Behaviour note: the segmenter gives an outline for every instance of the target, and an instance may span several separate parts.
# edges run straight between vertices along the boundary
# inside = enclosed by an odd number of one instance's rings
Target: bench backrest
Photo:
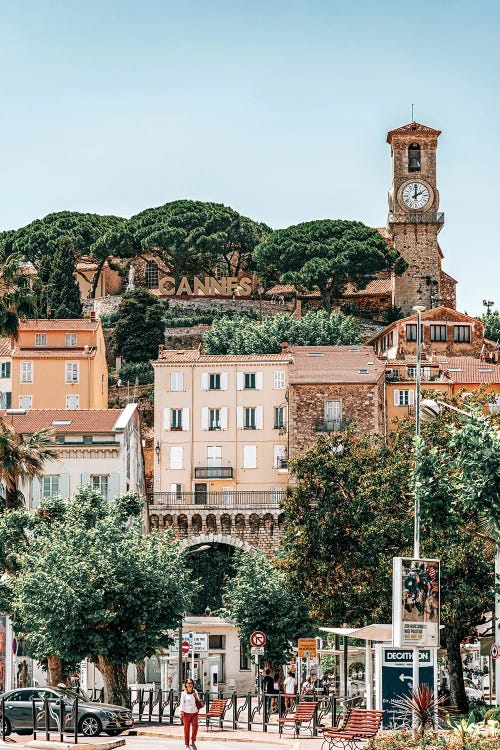
[[[227,700],[223,699],[216,699],[211,702],[208,712],[212,715],[218,716],[222,714],[225,710],[227,702]]]
[[[313,716],[318,705],[318,702],[310,701],[305,702],[301,702],[298,704],[293,718],[299,721],[307,721],[311,720]]]
[[[356,707],[351,710],[349,714],[346,722],[342,730],[344,732],[359,732],[364,734],[369,733],[375,735],[379,730],[384,712],[370,709],[364,709]]]

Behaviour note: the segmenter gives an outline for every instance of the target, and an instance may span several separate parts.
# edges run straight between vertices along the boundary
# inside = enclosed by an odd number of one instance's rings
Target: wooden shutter
[[[237,372],[237,390],[239,391],[243,390],[244,386],[244,373],[242,372]]]
[[[209,389],[209,373],[207,372],[202,372],[201,377],[201,389],[205,391]]]
[[[415,402],[415,391],[413,390],[409,390],[408,397],[408,404],[409,406],[413,406]]]
[[[70,498],[70,477],[69,473],[62,473],[60,476],[60,493],[61,497],[66,498]]]
[[[81,476],[81,486],[85,486],[90,485],[91,481],[90,480],[90,473],[82,473]]]
[[[37,508],[40,506],[41,488],[41,480],[38,478],[33,478],[31,485],[31,508]]]
[[[208,430],[209,428],[209,408],[207,407],[202,407],[201,412],[201,429],[204,430]]]
[[[395,389],[394,392],[394,406],[399,406],[400,404],[400,400],[399,402],[400,396],[400,391],[397,389]]]
[[[256,429],[263,429],[263,406],[257,406],[255,410],[256,420]]]
[[[182,411],[182,427],[183,431],[189,431],[189,408],[183,408]]]
[[[256,468],[256,445],[244,445],[243,450],[243,468],[250,469]]]
[[[243,407],[239,406],[237,408],[237,428],[239,429],[243,429],[244,423],[244,412]]]
[[[255,376],[256,390],[263,390],[263,371],[259,371],[255,373]]]
[[[112,473],[109,475],[108,486],[108,499],[113,499],[119,495],[120,491],[120,477],[119,473]]]
[[[222,391],[227,391],[228,389],[228,373],[226,372],[221,372],[220,375],[220,386]]]
[[[170,431],[170,412],[171,412],[170,408],[166,407],[163,410],[163,429],[168,431],[169,429]]]
[[[222,407],[220,410],[220,422],[221,430],[227,430],[228,426],[228,411],[227,407]]]

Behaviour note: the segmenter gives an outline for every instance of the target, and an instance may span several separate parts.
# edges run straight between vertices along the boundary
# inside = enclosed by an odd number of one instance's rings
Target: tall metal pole
[[[183,662],[182,643],[182,639],[183,621],[181,620],[178,633],[179,638],[178,651],[178,691],[180,696],[182,689],[182,672]]]
[[[420,407],[421,401],[421,356],[422,344],[421,313],[426,309],[422,306],[417,305],[412,308],[417,314],[417,330],[416,343],[417,347],[416,356],[416,367],[415,422],[415,436],[416,440],[415,457],[415,461],[418,461],[418,456],[421,427]],[[419,560],[420,554],[420,496],[415,482],[414,491],[414,558]],[[413,690],[418,689],[420,683],[419,678],[419,647],[413,647],[413,667],[412,674]],[[414,727],[417,722],[416,714],[413,718]]]

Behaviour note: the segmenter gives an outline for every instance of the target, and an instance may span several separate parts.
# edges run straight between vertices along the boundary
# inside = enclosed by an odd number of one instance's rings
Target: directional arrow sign
[[[402,674],[400,674],[399,677],[400,681],[404,682],[407,681],[412,684],[413,682],[413,677]]]
[[[266,643],[267,639],[265,635],[262,631],[254,631],[250,637],[250,643],[252,647],[258,648],[263,647]]]

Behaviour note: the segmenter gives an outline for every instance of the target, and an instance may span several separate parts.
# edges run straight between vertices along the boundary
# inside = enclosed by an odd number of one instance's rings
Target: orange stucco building
[[[105,354],[105,344],[100,319],[89,319],[58,320],[42,319],[21,321],[18,338],[12,349],[12,407],[26,409],[106,409],[108,405],[108,371]]]

